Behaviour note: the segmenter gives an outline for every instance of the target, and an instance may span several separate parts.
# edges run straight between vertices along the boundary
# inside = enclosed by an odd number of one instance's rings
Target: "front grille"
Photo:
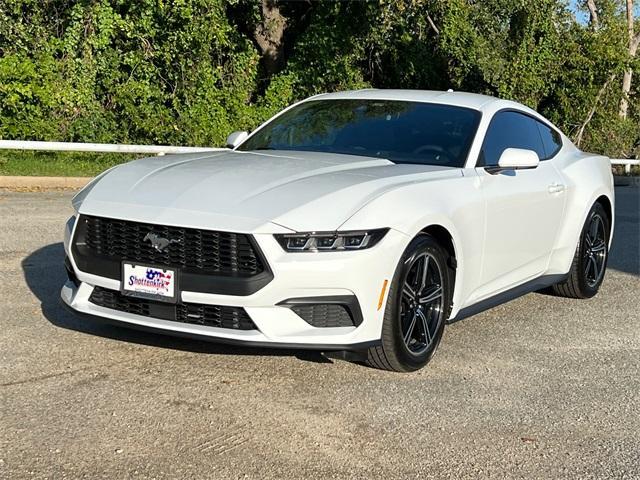
[[[95,255],[120,261],[126,259],[157,266],[171,266],[213,274],[231,274],[254,275],[263,271],[264,267],[253,246],[248,235],[180,227],[164,226],[92,216],[82,216],[80,220],[86,224],[85,240],[87,249]],[[157,251],[145,237],[151,233],[173,241],[164,251]]]
[[[256,330],[256,326],[243,308],[237,307],[209,305],[190,303],[182,303],[176,305],[123,295],[121,292],[99,287],[95,287],[88,301],[101,307],[137,315],[184,323],[239,330]]]
[[[291,308],[295,313],[312,326],[320,328],[341,327],[354,326],[354,322],[346,306],[339,304],[301,304],[299,305],[293,305]]]
[[[84,272],[121,281],[122,261],[157,267],[179,270],[180,288],[187,291],[233,295],[249,295],[256,292],[272,280],[273,276],[253,237],[246,234],[159,225],[84,215],[78,218],[72,245],[73,258],[79,269]],[[158,251],[152,244],[148,235],[163,239],[166,245]]]

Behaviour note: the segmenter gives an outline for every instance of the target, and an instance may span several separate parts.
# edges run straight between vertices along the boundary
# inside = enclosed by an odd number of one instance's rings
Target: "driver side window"
[[[545,159],[545,154],[544,147],[537,127],[536,120],[526,115],[513,111],[503,111],[497,113],[492,119],[486,134],[477,164],[478,167],[485,166],[497,166],[500,157],[506,148],[516,148],[532,150],[536,152],[540,159]]]

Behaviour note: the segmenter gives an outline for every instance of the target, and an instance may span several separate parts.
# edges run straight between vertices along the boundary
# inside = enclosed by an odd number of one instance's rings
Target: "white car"
[[[430,360],[441,339],[445,323],[458,320],[522,294],[550,286],[560,295],[576,298],[592,297],[602,284],[613,227],[613,179],[608,158],[579,151],[566,136],[538,113],[518,103],[470,93],[396,90],[365,90],[317,95],[289,107],[251,133],[237,132],[229,136],[230,149],[206,153],[146,158],[106,170],[73,198],[76,215],[67,223],[65,241],[68,281],[61,290],[62,300],[74,311],[136,328],[249,345],[363,352],[372,366],[399,371],[418,370]]]

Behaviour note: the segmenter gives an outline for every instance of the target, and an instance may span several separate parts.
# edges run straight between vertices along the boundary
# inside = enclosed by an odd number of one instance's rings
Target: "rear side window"
[[[545,156],[539,158],[542,160],[546,160],[551,158],[561,149],[562,145],[562,139],[560,135],[557,131],[546,125],[540,122],[536,122],[541,136],[545,152]]]
[[[496,166],[502,153],[508,148],[516,148],[532,150],[536,152],[541,160],[546,158],[546,154],[536,120],[526,115],[512,111],[503,111],[496,114],[493,118],[487,131],[478,162],[478,166]]]

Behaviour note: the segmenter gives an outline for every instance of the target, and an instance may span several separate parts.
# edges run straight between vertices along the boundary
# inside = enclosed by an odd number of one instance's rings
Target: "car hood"
[[[365,204],[385,191],[400,184],[444,176],[461,175],[461,171],[455,168],[418,165],[397,165],[385,159],[309,152],[244,152],[222,151],[218,152],[148,158],[127,163],[109,170],[90,184],[74,198],[74,205],[80,213],[152,223],[189,226],[241,232],[276,231],[276,226],[294,231],[335,230]]]

